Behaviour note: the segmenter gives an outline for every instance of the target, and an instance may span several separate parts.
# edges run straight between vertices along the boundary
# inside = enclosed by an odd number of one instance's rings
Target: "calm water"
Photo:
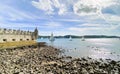
[[[52,43],[48,40],[50,39],[39,39],[36,41],[41,42],[47,42],[49,46],[50,45],[55,46],[55,47],[65,49],[65,51],[64,55],[68,55],[74,57],[74,58],[81,57],[87,57],[87,56],[98,59],[100,58],[107,59],[105,58],[109,59],[120,60],[120,40],[116,38],[102,38],[96,39],[98,38],[94,39],[86,39],[85,41],[81,41],[81,39],[74,39],[71,41],[68,40],[70,39],[60,38],[62,39],[57,39]]]

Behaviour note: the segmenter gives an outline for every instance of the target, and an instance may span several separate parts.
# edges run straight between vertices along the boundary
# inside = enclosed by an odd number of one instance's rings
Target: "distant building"
[[[38,37],[38,32],[37,27],[34,31],[34,32],[29,31],[15,30],[9,29],[3,28],[5,29],[1,28],[0,29],[0,42],[10,42],[19,41],[23,41],[36,40]]]

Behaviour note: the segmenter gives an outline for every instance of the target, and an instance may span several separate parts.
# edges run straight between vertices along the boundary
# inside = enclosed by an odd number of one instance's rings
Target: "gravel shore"
[[[36,45],[37,46],[33,45],[35,46],[30,46],[8,49],[0,50],[0,74],[120,74],[120,61],[115,61],[110,59],[102,60],[103,59],[96,60],[89,57],[83,58],[73,58],[70,56],[61,56],[58,54],[62,52],[58,49],[50,46],[44,46],[40,47]]]

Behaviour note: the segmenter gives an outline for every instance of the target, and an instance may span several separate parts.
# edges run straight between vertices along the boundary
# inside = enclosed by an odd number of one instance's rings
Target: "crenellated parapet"
[[[19,29],[19,30],[12,29],[0,28],[0,43],[4,42],[8,42],[21,41],[25,41],[36,40],[38,37],[38,32],[37,27],[33,32],[29,31],[24,31]]]
[[[29,31],[17,30],[12,29],[0,28],[0,35],[7,35],[5,34],[12,35],[32,35],[33,32]]]

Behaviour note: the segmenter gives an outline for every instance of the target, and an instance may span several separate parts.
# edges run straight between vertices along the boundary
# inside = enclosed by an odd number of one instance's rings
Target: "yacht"
[[[85,39],[83,35],[81,40],[84,41],[85,41]]]
[[[42,36],[40,39],[44,39]]]
[[[70,41],[72,41],[72,37],[70,35],[69,40]]]
[[[52,32],[49,40],[52,42],[56,40],[55,39]]]

